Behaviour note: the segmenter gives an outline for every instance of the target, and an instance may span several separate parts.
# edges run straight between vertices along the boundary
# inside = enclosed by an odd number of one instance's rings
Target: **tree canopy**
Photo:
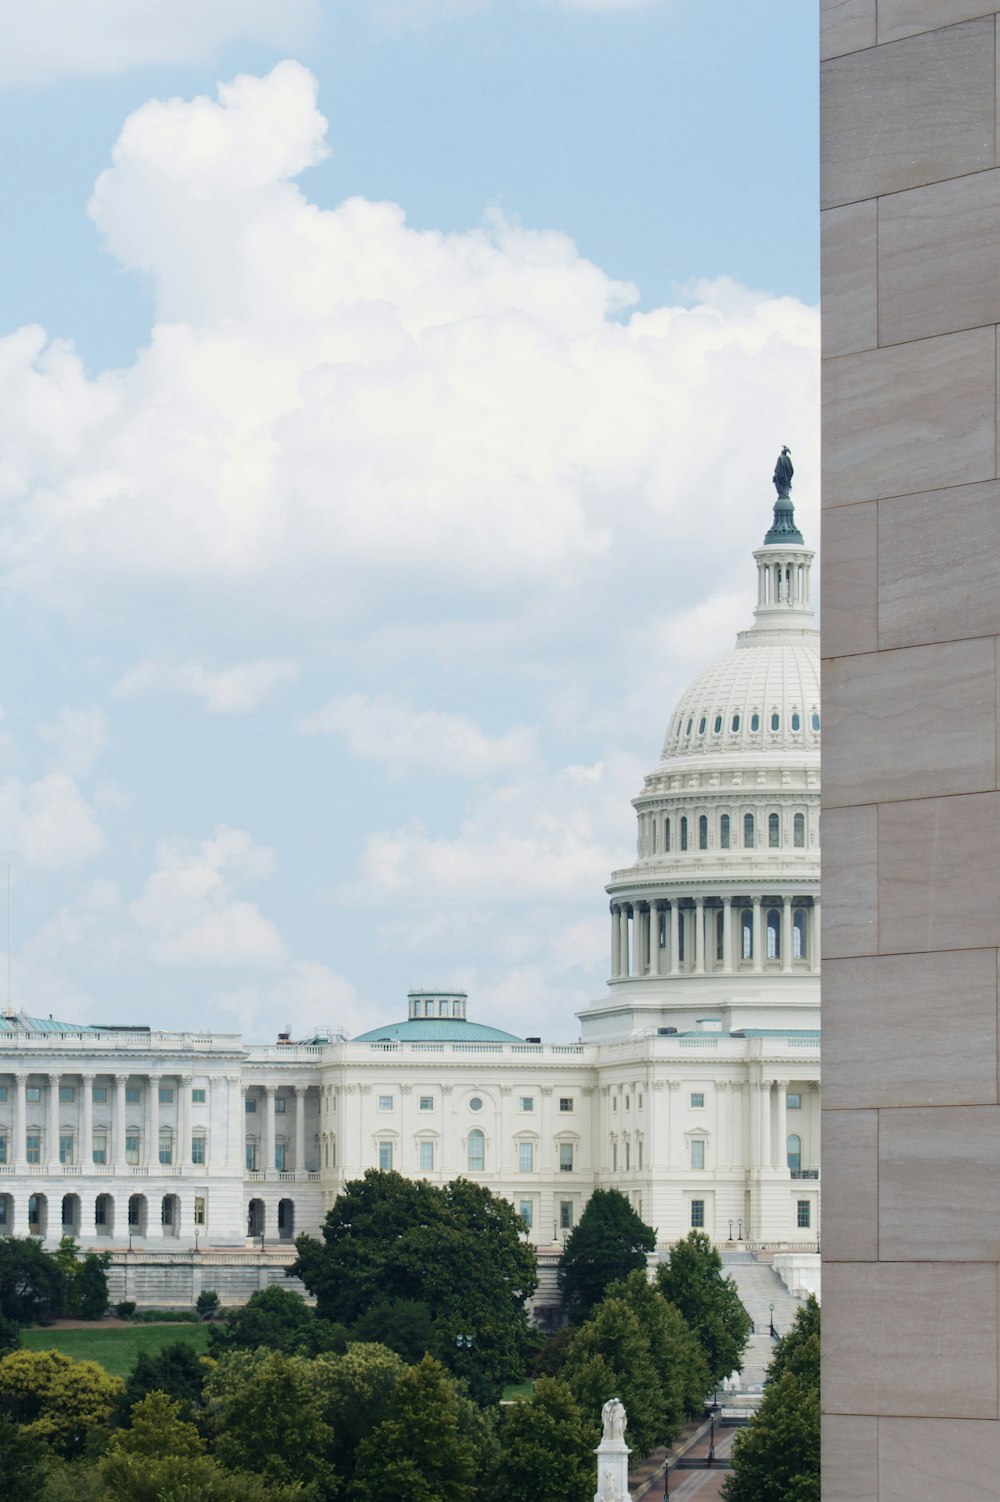
[[[592,1425],[595,1444],[598,1436],[598,1418],[605,1401],[618,1396],[628,1413],[630,1443],[639,1457],[650,1453],[662,1435],[665,1411],[664,1396],[646,1335],[638,1317],[623,1298],[606,1298],[595,1310],[591,1318],[576,1332],[560,1376],[570,1389],[587,1422]]]
[[[393,1389],[386,1416],[358,1446],[352,1495],[360,1502],[380,1502],[385,1497],[405,1497],[408,1502],[466,1502],[474,1496],[479,1454],[471,1426],[461,1409],[469,1403],[459,1395],[440,1363],[426,1355],[417,1366],[406,1368]]]
[[[699,1340],[705,1354],[711,1384],[717,1383],[740,1367],[752,1327],[752,1322],[741,1302],[734,1280],[722,1276],[722,1259],[704,1232],[692,1230],[688,1236],[671,1247],[668,1261],[660,1265],[657,1272],[658,1287],[668,1301],[678,1309]]]
[[[56,1258],[44,1251],[41,1240],[33,1238],[0,1237],[0,1312],[5,1318],[23,1325],[46,1322],[60,1314],[64,1294],[64,1274]]]
[[[648,1342],[651,1357],[659,1379],[663,1398],[663,1413],[659,1437],[662,1442],[669,1443],[680,1434],[686,1419],[701,1413],[711,1383],[705,1354],[698,1339],[681,1314],[647,1279],[644,1271],[636,1270],[623,1281],[608,1286],[607,1297],[622,1299],[637,1317]]]
[[[209,1328],[209,1348],[211,1355],[217,1356],[228,1350],[251,1350],[261,1347],[296,1354],[315,1355],[325,1350],[344,1350],[348,1333],[340,1326],[319,1317],[297,1292],[276,1284],[254,1293],[244,1306],[230,1311],[224,1321]]]
[[[655,1249],[655,1232],[641,1220],[624,1194],[615,1189],[595,1188],[577,1224],[568,1238],[559,1264],[558,1279],[565,1313],[573,1320],[585,1319],[602,1298],[608,1284],[625,1278],[634,1270],[646,1268],[646,1254]]]
[[[36,1351],[17,1350],[0,1359],[0,1412],[19,1425],[24,1436],[70,1459],[81,1452],[90,1432],[108,1421],[124,1389],[123,1381],[109,1375],[94,1361],[75,1361],[55,1350]]]
[[[497,1459],[484,1492],[488,1502],[579,1502],[590,1502],[594,1489],[593,1422],[587,1422],[569,1387],[560,1380],[544,1377],[536,1381],[531,1398],[519,1400],[504,1409],[499,1433]]]
[[[778,1341],[769,1367],[764,1397],[749,1426],[735,1438],[732,1454],[733,1470],[723,1485],[724,1502],[820,1502],[820,1307],[812,1296],[796,1313],[792,1328]]]

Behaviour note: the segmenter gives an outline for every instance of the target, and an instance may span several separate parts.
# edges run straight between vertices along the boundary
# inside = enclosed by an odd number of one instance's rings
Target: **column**
[[[759,1088],[759,1146],[758,1167],[771,1167],[771,1081],[761,1081]]]
[[[159,1167],[159,1090],[161,1077],[157,1075],[149,1075],[148,1080],[149,1112],[148,1141],[146,1147],[145,1159],[147,1164],[153,1167],[154,1173]]]
[[[667,1081],[668,1097],[667,1142],[667,1157],[666,1166],[669,1171],[676,1167],[676,1131],[678,1111],[676,1103],[679,1099],[680,1081]]]
[[[820,898],[816,897],[813,901],[811,923],[809,929],[809,969],[814,972],[819,971],[821,966],[821,909]]]
[[[671,904],[670,909],[670,975],[677,975],[680,970],[680,932],[681,912],[679,901],[675,899]]]
[[[60,1074],[48,1074],[47,1116],[47,1138],[44,1155],[48,1162],[50,1171],[59,1171],[59,1094]]]
[[[619,943],[620,947],[619,954],[620,964],[618,973],[621,978],[629,978],[629,909],[627,903],[621,903],[619,907]]]
[[[761,896],[753,896],[752,901],[752,969],[754,973],[761,973],[763,968],[762,959],[763,950],[762,939],[761,912]]]
[[[275,1167],[275,1107],[276,1085],[268,1084],[265,1088],[266,1107],[265,1112],[265,1125],[264,1162],[261,1166],[265,1172],[272,1172]]]
[[[649,933],[650,929],[650,916],[648,908],[636,909],[636,936],[637,952],[635,968],[637,974],[642,975],[648,974]]]
[[[13,1161],[16,1167],[23,1168],[26,1163],[26,1131],[27,1119],[26,1106],[27,1072],[18,1072],[15,1077],[16,1082]]]
[[[124,1171],[126,1160],[125,1138],[126,1128],[126,1087],[128,1075],[115,1075],[116,1094],[113,1124],[113,1161],[116,1171],[120,1172]]]
[[[787,1096],[788,1080],[783,1080],[777,1081],[776,1100],[777,1113],[776,1138],[774,1157],[774,1166],[783,1169],[787,1168]]]
[[[305,1177],[306,1173],[305,1152],[305,1120],[306,1086],[294,1086],[296,1103],[295,1114],[295,1169],[297,1177]]]
[[[744,1093],[744,1085],[742,1081],[732,1082],[730,1091],[731,1099],[731,1145],[730,1149],[731,1163],[734,1168],[744,1168],[743,1141],[743,1116],[742,1105]]]
[[[177,1159],[182,1168],[190,1168],[192,1164],[192,1137],[191,1114],[192,1074],[180,1076],[180,1109],[178,1113],[180,1141]]]
[[[649,975],[654,976],[660,975],[660,925],[659,908],[655,901],[650,901],[649,928]]]
[[[611,972],[612,978],[617,978],[621,972],[621,951],[620,914],[617,905],[613,904],[610,906],[611,922]]]
[[[792,971],[793,945],[792,925],[793,911],[792,897],[786,895],[782,900],[782,919],[781,952],[782,972],[788,972]]]
[[[242,1177],[245,1171],[245,1114],[244,1093],[242,1089],[240,1076],[226,1076],[227,1098],[227,1127],[226,1164],[230,1171]],[[209,1153],[214,1155],[215,1150],[211,1141],[207,1144]]]
[[[704,975],[705,971],[705,943],[704,898],[700,896],[695,899],[694,925],[695,929],[695,974]]]
[[[730,1103],[729,1081],[716,1081],[715,1090],[715,1134],[716,1170],[731,1167],[730,1154],[730,1142],[731,1134],[729,1125]]]
[[[728,896],[722,896],[723,930],[722,955],[722,974],[732,974],[732,898]]]
[[[78,1157],[79,1161],[86,1171],[93,1165],[93,1091],[95,1075],[85,1074],[81,1076],[82,1102],[82,1140]],[[90,1234],[94,1234],[94,1227],[91,1222]]]

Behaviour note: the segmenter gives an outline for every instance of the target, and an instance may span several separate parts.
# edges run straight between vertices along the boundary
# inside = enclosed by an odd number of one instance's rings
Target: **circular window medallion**
[[[481,1110],[483,1105],[483,1100],[477,1096],[471,1098],[469,1102],[469,1106],[472,1111],[477,1112]]]

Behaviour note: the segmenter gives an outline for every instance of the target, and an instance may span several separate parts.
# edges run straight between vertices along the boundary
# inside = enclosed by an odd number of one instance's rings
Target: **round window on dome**
[[[752,732],[759,732],[760,728],[760,714],[755,712],[751,715],[750,728]]]
[[[801,718],[799,712],[793,712],[791,719],[791,728],[793,732],[798,732],[801,728]]]
[[[717,734],[721,733],[723,720],[721,715],[717,715],[714,722],[714,733]]]
[[[731,727],[733,733],[737,733],[740,728],[740,714],[734,714],[732,718]]]
[[[483,1102],[481,1098],[476,1095],[469,1100],[469,1109],[475,1112],[479,1112],[483,1106]]]
[[[698,731],[699,735],[704,735],[707,723],[706,717],[704,716],[700,718]]]

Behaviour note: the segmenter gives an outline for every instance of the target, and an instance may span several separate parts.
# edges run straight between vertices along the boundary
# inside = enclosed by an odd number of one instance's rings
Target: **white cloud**
[[[77,776],[84,775],[91,769],[102,753],[106,742],[107,729],[105,715],[95,706],[82,710],[62,709],[52,723],[39,729],[40,738],[53,747],[65,770]]]
[[[327,1032],[334,1036],[341,1032],[351,1036],[385,1020],[385,1008],[363,1001],[353,984],[320,962],[296,960],[270,985],[248,986],[214,993],[212,1000],[247,1038],[273,1042],[279,1031],[290,1030],[293,1039],[302,1039],[318,1032]]]
[[[30,784],[10,775],[0,783],[0,852],[28,866],[47,871],[56,871],[80,866],[101,852],[105,844],[104,835],[93,809],[83,796],[75,780],[65,772],[52,772]]]
[[[414,710],[386,693],[371,698],[359,693],[333,700],[302,723],[304,733],[332,733],[344,738],[352,754],[382,762],[397,771],[414,766],[450,776],[490,777],[530,766],[537,758],[535,731],[525,727],[512,727],[498,737],[490,737],[468,716],[427,710]]]
[[[149,948],[151,956],[162,963],[180,966],[243,967],[271,967],[285,959],[285,945],[275,925],[253,903],[234,895],[239,886],[271,874],[274,863],[273,852],[254,843],[246,832],[220,825],[211,838],[196,842],[177,839],[162,842],[158,847],[156,868],[146,881],[141,895],[129,905],[129,914],[137,932]]]
[[[70,348],[27,328],[0,342],[0,500],[6,501],[4,551],[19,583],[61,603],[168,582],[248,591],[256,606],[337,618],[393,601],[395,620],[462,612],[463,594],[495,599],[509,616],[523,614],[527,603],[576,590],[579,609],[594,608],[589,585],[615,566],[639,588],[661,574],[670,553],[703,538],[708,505],[714,538],[741,547],[749,501],[762,492],[780,442],[790,443],[804,484],[799,513],[815,504],[818,313],[790,299],[744,292],[726,281],[696,288],[697,303],[623,317],[635,293],[584,259],[562,233],[529,230],[495,215],[462,235],[410,229],[397,205],[354,199],[321,211],[290,179],[327,150],[311,74],[287,62],[262,79],[238,79],[212,100],[150,102],[128,118],[92,200],[92,215],[118,261],[149,278],[159,315],[149,343],[133,365],[91,380]]]
[[[299,670],[296,662],[276,659],[262,659],[237,664],[213,671],[194,661],[174,666],[152,660],[143,663],[126,673],[113,689],[115,697],[128,697],[144,692],[166,688],[195,697],[209,713],[222,714],[246,713],[255,709],[278,686],[295,680]]]
[[[0,0],[0,83],[37,83],[68,75],[108,75],[141,66],[202,62],[233,41],[246,41],[288,47],[305,40],[319,16],[319,0],[165,0],[17,0]]]

